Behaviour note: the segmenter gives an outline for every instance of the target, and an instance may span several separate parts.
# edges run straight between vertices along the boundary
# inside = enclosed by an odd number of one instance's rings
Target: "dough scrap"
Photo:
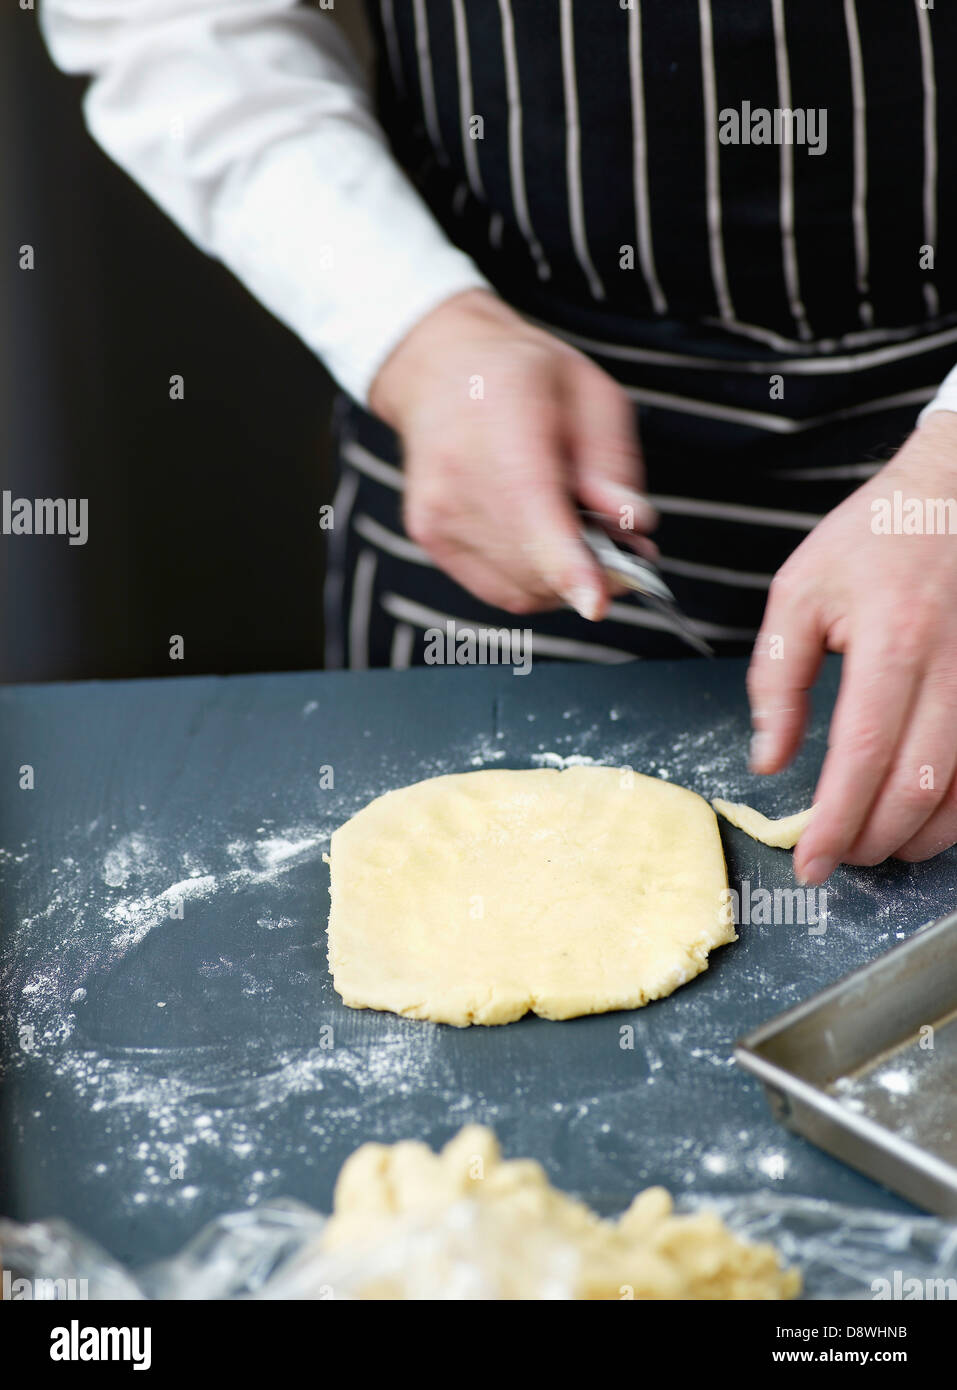
[[[605,766],[516,771],[490,770],[436,777],[383,795],[361,810],[332,835],[329,957],[335,988],[349,1007],[381,1009],[458,1026],[509,1023],[530,1011],[553,1020],[638,1006],[666,995],[707,968],[708,951],[737,938],[726,907],[727,874],[716,819],[707,802],[689,790],[629,770]]]
[[[602,1221],[583,1203],[551,1186],[542,1167],[533,1160],[503,1160],[493,1132],[481,1126],[466,1126],[436,1155],[423,1143],[365,1144],[342,1167],[335,1191],[333,1212],[319,1240],[323,1253],[347,1257],[343,1278],[353,1297],[395,1299],[441,1297],[517,1299],[776,1300],[794,1297],[802,1286],[798,1270],[782,1268],[773,1245],[748,1243],[732,1233],[714,1212],[675,1215],[669,1194],[660,1187],[641,1192],[618,1220]]]
[[[790,849],[794,847],[810,820],[814,807],[779,819],[772,819],[744,804],[729,802],[716,797],[711,803],[715,810],[733,825],[741,829],[754,839],[772,847]]]

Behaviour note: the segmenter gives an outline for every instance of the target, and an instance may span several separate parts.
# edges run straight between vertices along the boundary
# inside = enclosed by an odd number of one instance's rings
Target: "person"
[[[957,96],[948,75],[957,54],[957,13],[943,6],[685,0],[548,0],[381,0],[366,7],[376,71],[374,91],[333,13],[272,0],[44,0],[41,26],[59,67],[93,76],[84,104],[90,132],[202,249],[219,259],[322,358],[344,391],[335,416],[339,469],[327,584],[329,664],[404,666],[423,659],[424,634],[436,624],[508,626],[528,614],[538,655],[606,661],[684,652],[651,610],[622,600],[580,540],[579,508],[599,513],[659,563],[696,632],[726,654],[754,649],[747,680],[753,718],[752,769],[779,771],[800,745],[813,683],[826,650],[844,655],[814,817],[794,856],[804,882],[822,882],[837,864],[926,859],[957,841],[957,547],[949,518],[957,473],[957,274],[955,259]]]

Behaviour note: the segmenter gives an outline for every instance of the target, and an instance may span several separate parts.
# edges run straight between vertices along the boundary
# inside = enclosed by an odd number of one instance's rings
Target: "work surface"
[[[777,779],[749,777],[743,662],[690,662],[599,668],[542,665],[524,677],[496,668],[263,676],[8,689],[0,693],[0,731],[8,765],[0,799],[0,844],[4,1076],[0,1110],[0,1213],[23,1220],[62,1214],[125,1261],[137,1264],[179,1248],[209,1217],[285,1194],[327,1210],[339,1164],[362,1141],[418,1138],[437,1145],[470,1120],[494,1125],[508,1155],[542,1159],[553,1181],[611,1215],[651,1182],[682,1192],[740,1192],[762,1187],[900,1210],[906,1204],[777,1126],[760,1089],[732,1063],[734,1039],[957,904],[957,857],[953,850],[926,865],[839,870],[828,886],[828,923],[822,936],[801,925],[749,925],[694,982],[645,1009],[553,1023],[530,1017],[505,1027],[458,1029],[342,1007],[326,969],[327,868],[321,859],[332,830],[376,794],[430,775],[486,767],[555,766],[570,756],[615,763],[783,815],[810,802],[839,667],[825,669],[809,741],[796,764]],[[791,888],[791,858],[722,825],[731,886]],[[34,767],[35,790],[20,790],[11,768]]]

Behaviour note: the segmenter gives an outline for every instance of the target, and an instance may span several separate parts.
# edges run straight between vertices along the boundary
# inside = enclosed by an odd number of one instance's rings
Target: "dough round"
[[[531,1011],[551,1020],[638,1006],[668,994],[706,968],[710,949],[736,939],[726,906],[727,875],[715,816],[707,802],[689,790],[621,768],[575,767],[563,770],[483,771],[439,777],[388,793],[361,810],[332,836],[329,959],[336,988],[346,1004],[458,1025],[508,1023]]]

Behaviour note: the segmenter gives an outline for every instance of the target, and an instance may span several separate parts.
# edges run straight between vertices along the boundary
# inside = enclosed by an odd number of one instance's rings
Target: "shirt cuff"
[[[416,323],[449,297],[472,288],[492,288],[470,257],[453,245],[394,160],[384,153],[379,139],[331,126],[320,135],[282,142],[219,194],[210,222],[212,249],[259,299],[321,358],[340,385],[356,400],[365,405],[379,366]],[[328,177],[329,168],[337,169],[338,178]]]
[[[925,423],[930,414],[942,410],[957,412],[957,367],[955,367],[943,381],[935,397],[922,409],[917,418],[917,424],[918,428]]]

